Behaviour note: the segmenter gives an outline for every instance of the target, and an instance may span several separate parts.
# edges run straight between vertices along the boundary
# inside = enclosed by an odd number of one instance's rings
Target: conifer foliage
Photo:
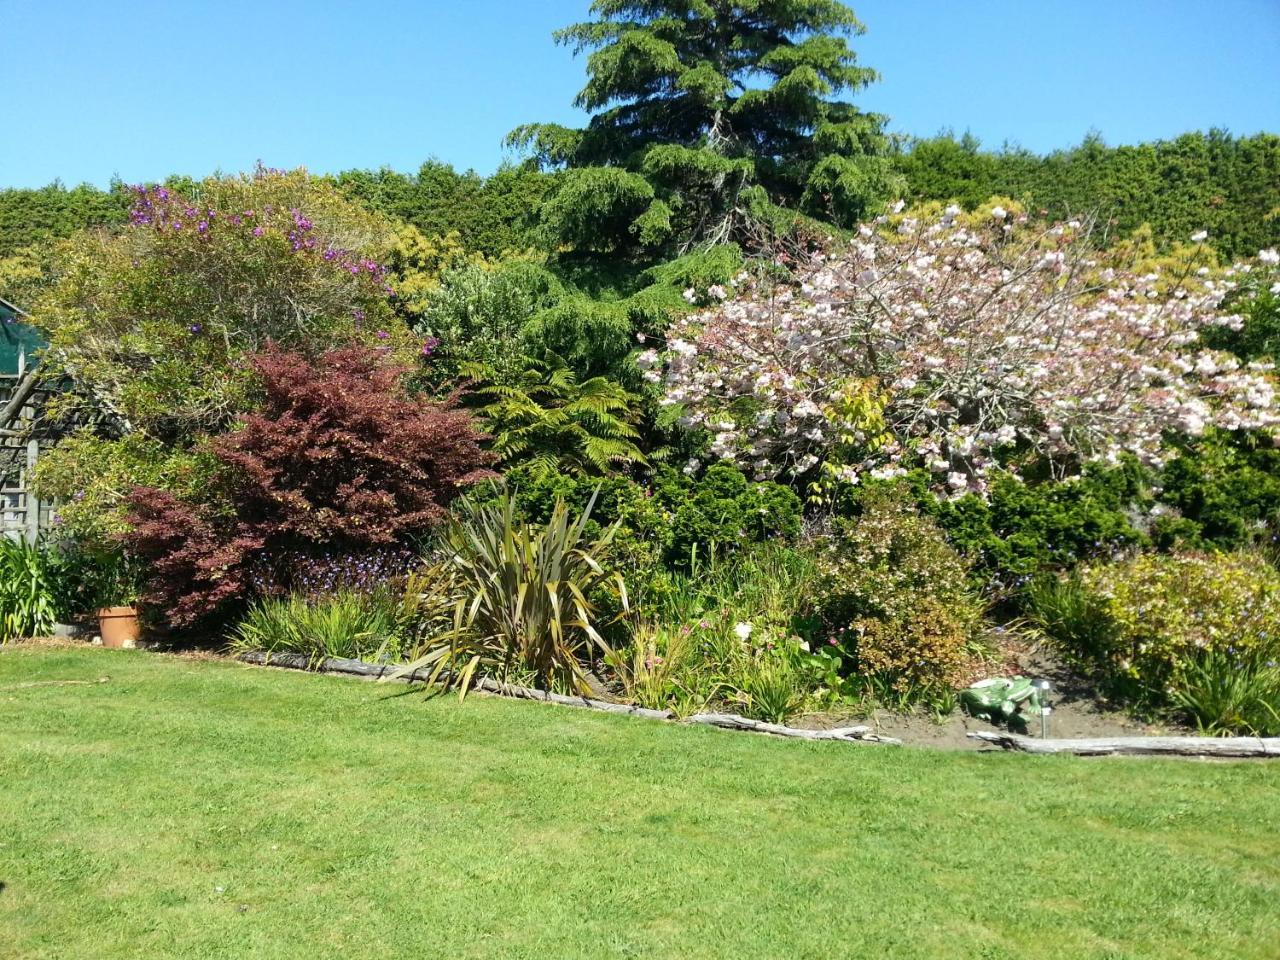
[[[587,52],[587,82],[575,103],[594,114],[585,130],[553,124],[530,124],[513,131],[508,142],[527,149],[544,165],[567,168],[543,211],[543,223],[558,240],[584,248],[673,247],[686,250],[698,244],[747,239],[762,225],[779,225],[783,204],[847,225],[860,218],[900,185],[888,159],[884,119],[836,98],[861,89],[877,79],[874,71],[859,64],[847,38],[864,30],[851,9],[835,0],[596,0],[591,9],[596,18],[557,32],[558,42]]]

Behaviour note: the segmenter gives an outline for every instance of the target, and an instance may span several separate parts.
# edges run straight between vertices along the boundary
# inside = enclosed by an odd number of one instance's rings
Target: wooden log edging
[[[344,658],[326,658],[315,661],[301,654],[248,651],[237,656],[244,663],[316,672],[350,675],[373,679],[397,679],[407,682],[426,682],[430,671],[420,670],[396,676],[400,668],[393,664],[376,664]],[[856,743],[898,745],[900,740],[875,734],[868,725],[825,730],[808,730],[764,722],[733,714],[701,713],[686,718],[684,722],[755,733],[809,740],[832,740]],[[674,721],[678,719],[672,711],[648,709],[628,704],[608,702],[590,698],[563,695],[483,678],[475,683],[474,688],[488,694],[517,698],[657,720]]]
[[[644,708],[629,704],[608,702],[590,698],[562,695],[536,689],[501,683],[488,678],[483,678],[475,683],[474,688],[495,695],[546,702],[564,706],[578,707],[618,714],[642,717],[647,719],[668,720],[674,719],[674,714],[668,710],[656,710]]]
[[[971,731],[967,737],[1000,746],[1005,749],[1035,754],[1071,754],[1083,756],[1123,755],[1240,758],[1280,758],[1280,738],[1239,737],[1233,738],[1189,737],[1126,737],[1083,739],[1039,739],[1012,733],[989,731]]]
[[[734,714],[712,713],[698,713],[685,718],[688,723],[703,724],[721,728],[811,740],[835,740],[866,743],[876,743],[900,745],[902,740],[873,733],[871,727],[863,725],[831,729],[801,729],[760,721]]]

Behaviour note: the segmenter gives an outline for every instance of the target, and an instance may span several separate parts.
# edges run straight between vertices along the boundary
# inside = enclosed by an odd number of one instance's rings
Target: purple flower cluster
[[[420,562],[416,554],[406,548],[391,548],[372,552],[348,554],[344,553],[298,556],[264,567],[252,577],[253,588],[258,595],[277,596],[291,593],[320,599],[339,591],[370,593],[389,588],[398,589]]]
[[[295,252],[305,249],[314,249],[317,244],[316,237],[307,235],[313,230],[313,222],[304,216],[298,208],[292,208],[290,212],[294,226],[287,234],[292,248]]]
[[[140,227],[150,227],[157,231],[181,232],[189,228],[201,237],[208,237],[220,222],[235,228],[247,228],[252,238],[261,239],[272,231],[278,219],[272,216],[277,213],[269,204],[259,213],[251,209],[220,217],[213,208],[202,209],[174,195],[166,187],[139,185],[131,187],[135,199],[129,215],[130,224]],[[387,277],[388,268],[374,260],[324,242],[315,235],[314,222],[297,207],[289,209],[289,221],[279,228],[295,253],[304,254],[314,252],[324,261],[357,278],[366,277],[375,283],[384,296],[392,298],[396,295]],[[256,175],[260,177],[264,175],[261,169]]]
[[[130,222],[136,226],[151,226],[158,230],[180,231],[189,225],[200,235],[207,234],[220,214],[212,208],[200,208],[173,196],[167,188],[136,185],[131,188],[136,198],[130,212]],[[238,225],[240,218],[232,218]]]

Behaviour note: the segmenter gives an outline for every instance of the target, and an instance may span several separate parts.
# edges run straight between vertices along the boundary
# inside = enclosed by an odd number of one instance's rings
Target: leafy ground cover
[[[398,687],[133,652],[18,646],[0,653],[0,943],[7,958],[244,957],[784,957],[1265,958],[1280,940],[1280,822],[1274,765],[1035,758],[785,742],[485,698],[425,700]]]

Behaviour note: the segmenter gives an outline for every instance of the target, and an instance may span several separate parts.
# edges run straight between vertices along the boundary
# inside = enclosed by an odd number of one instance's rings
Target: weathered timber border
[[[776,736],[812,740],[830,740],[856,743],[898,745],[900,740],[875,734],[869,726],[857,726],[826,730],[808,730],[764,722],[733,714],[699,713],[686,718],[683,722]],[[407,682],[426,682],[429,671],[421,670],[397,676],[401,668],[392,664],[377,664],[342,658],[325,658],[317,662],[301,654],[249,651],[236,658],[246,663],[314,672],[350,675],[374,679],[398,679]],[[476,681],[475,688],[485,693],[658,720],[674,721],[678,719],[672,711],[647,709],[632,705],[564,695],[499,682],[486,678]]]
[[[1039,739],[1011,733],[980,731],[973,731],[966,734],[969,738],[1001,746],[1006,749],[1036,754],[1071,754],[1083,756],[1104,756],[1108,755],[1240,758],[1280,758],[1280,738],[1239,737],[1229,738],[1197,737],[1129,737],[1082,739]]]

